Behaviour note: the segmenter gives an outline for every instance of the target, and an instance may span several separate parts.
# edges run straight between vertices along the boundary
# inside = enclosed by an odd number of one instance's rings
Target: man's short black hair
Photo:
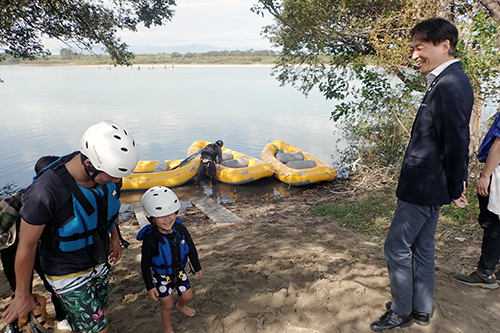
[[[36,174],[37,174],[43,169],[52,163],[59,159],[59,156],[52,156],[48,155],[50,156],[44,156],[40,158],[39,159],[35,164],[35,165],[34,169]]]
[[[450,40],[450,48],[449,53],[452,57],[456,51],[456,47],[458,40],[458,30],[453,23],[445,19],[441,18],[432,18],[421,22],[414,27],[411,31],[411,36],[412,40],[414,39],[426,42],[432,42],[435,46],[446,40]]]

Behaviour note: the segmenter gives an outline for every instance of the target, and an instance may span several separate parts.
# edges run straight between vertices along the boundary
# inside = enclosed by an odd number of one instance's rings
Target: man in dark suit
[[[400,326],[410,326],[414,322],[424,326],[428,325],[433,306],[435,260],[434,255],[434,238],[440,207],[453,202],[459,207],[465,207],[468,203],[464,193],[467,176],[469,136],[469,123],[473,102],[473,93],[471,85],[459,61],[453,57],[458,39],[458,31],[453,24],[443,18],[434,18],[421,22],[411,30],[413,53],[412,58],[417,62],[420,72],[427,75],[428,87],[413,124],[411,139],[404,157],[397,190],[398,204],[385,243],[385,255],[387,263],[393,300],[386,303],[387,312],[369,326],[373,331],[381,331]]]

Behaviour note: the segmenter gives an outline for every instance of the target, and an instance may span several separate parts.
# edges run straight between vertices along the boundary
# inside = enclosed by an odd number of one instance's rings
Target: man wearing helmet
[[[216,168],[215,163],[222,163],[222,153],[223,141],[218,139],[215,143],[211,143],[204,147],[201,153],[201,159],[199,168],[197,174],[195,178],[195,183],[197,187],[198,187],[202,179],[207,176],[212,180],[212,184],[216,184],[217,179],[216,174]]]
[[[203,276],[203,272],[200,264],[195,246],[188,231],[177,214],[181,206],[177,197],[171,189],[161,186],[155,186],[146,191],[142,199],[142,204],[146,215],[151,224],[142,228],[136,239],[143,241],[141,263],[142,275],[150,298],[156,302],[159,298],[161,302],[161,316],[166,332],[173,332],[171,320],[171,311],[174,305],[173,292],[177,291],[180,296],[176,308],[187,316],[195,316],[195,310],[185,305],[193,298],[193,292],[185,270],[188,260],[192,263],[194,272],[198,275]]]
[[[131,174],[139,159],[138,152],[134,139],[123,127],[110,121],[103,121],[88,128],[81,140],[80,150],[62,157],[38,174],[35,180],[27,189],[21,214],[20,234],[15,266],[16,276],[16,296],[2,316],[9,323],[28,314],[36,305],[30,293],[30,281],[38,242],[41,238],[39,250],[41,265],[47,279],[60,298],[70,324],[74,332],[108,332],[107,321],[103,311],[107,298],[107,283],[109,263],[116,263],[121,257],[119,233],[116,225],[120,206],[119,193],[122,178]]]

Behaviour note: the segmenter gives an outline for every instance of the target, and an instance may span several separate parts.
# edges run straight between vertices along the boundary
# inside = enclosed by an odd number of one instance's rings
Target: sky
[[[123,41],[132,46],[179,46],[191,44],[201,44],[219,47],[235,48],[240,47],[248,47],[256,49],[271,49],[270,43],[260,35],[262,27],[273,23],[270,13],[263,17],[254,13],[250,9],[258,0],[176,0],[177,6],[173,7],[175,11],[172,21],[160,27],[142,28],[137,32],[124,31],[120,33]],[[56,41],[47,41],[46,46],[51,49],[63,46]]]

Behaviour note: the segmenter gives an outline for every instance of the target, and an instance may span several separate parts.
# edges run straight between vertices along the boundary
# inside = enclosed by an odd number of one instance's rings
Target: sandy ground
[[[319,201],[328,200],[334,183],[320,185],[289,198],[275,198],[241,201],[224,205],[245,220],[246,224],[219,228],[194,207],[180,213],[197,245],[204,271],[204,278],[190,277],[196,294],[190,305],[198,311],[195,317],[189,318],[174,310],[172,317],[175,331],[180,332],[370,332],[369,324],[384,312],[384,303],[390,299],[389,282],[383,251],[383,245],[342,227],[327,218],[312,215],[308,208]],[[499,290],[487,290],[459,285],[452,278],[453,271],[465,272],[475,264],[480,246],[480,235],[477,231],[462,235],[466,240],[449,239],[445,241],[439,239],[447,231],[438,229],[438,242],[436,277],[435,313],[430,326],[422,327],[415,324],[409,328],[395,329],[391,332],[500,332],[499,322],[500,310]],[[111,273],[108,315],[110,322],[110,332],[163,332],[158,303],[147,298],[140,273],[140,243],[134,239],[139,227],[135,219],[123,223],[122,232],[131,245],[123,254],[123,258],[113,269]],[[11,296],[3,274],[0,278],[0,310],[4,310]],[[34,290],[43,291],[39,283]]]

